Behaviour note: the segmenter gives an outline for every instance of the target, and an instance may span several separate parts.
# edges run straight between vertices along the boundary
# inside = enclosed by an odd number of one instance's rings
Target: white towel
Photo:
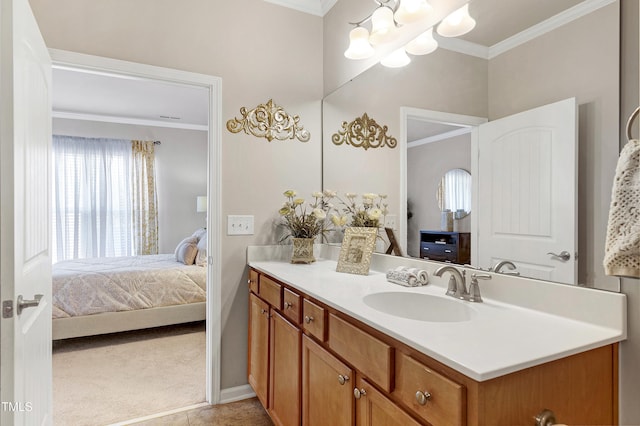
[[[603,262],[606,274],[620,276],[640,278],[640,140],[631,139],[624,147],[619,158],[614,179],[607,231],[605,254]]]

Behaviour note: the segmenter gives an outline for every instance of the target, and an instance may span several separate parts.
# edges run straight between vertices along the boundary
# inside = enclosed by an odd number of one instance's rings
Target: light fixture
[[[394,18],[394,11],[386,6],[379,6],[373,13],[371,18],[372,26],[371,33],[369,37],[370,43],[375,46],[379,44],[388,43],[396,39],[396,26]]]
[[[196,203],[196,212],[207,212],[207,196],[197,196]]]
[[[371,57],[375,52],[373,48],[368,41],[369,37],[369,33],[366,28],[358,26],[352,30],[349,35],[350,39],[350,44],[348,49],[344,53],[345,57],[352,59],[365,59]]]
[[[399,24],[403,25],[417,22],[426,18],[433,7],[425,0],[402,0],[397,11],[396,11],[394,16],[396,21]]]
[[[405,66],[409,64],[411,60],[407,54],[404,48],[399,48],[394,51],[381,60],[380,63],[384,66],[392,68],[397,68]]]
[[[406,52],[413,55],[423,55],[428,54],[436,50],[438,46],[437,41],[433,37],[433,28],[431,28],[423,33],[413,40],[408,43],[405,47]]]
[[[200,213],[204,212],[206,213],[208,209],[206,208],[208,207],[207,196],[197,196],[196,201],[196,212]],[[207,222],[208,219],[206,215],[205,216],[205,227]]]
[[[475,27],[476,21],[469,15],[468,8],[468,3],[463,6],[449,15],[438,25],[437,33],[445,37],[456,37],[467,33]]]
[[[349,23],[356,26],[349,33],[350,44],[344,54],[348,59],[366,59],[375,55],[375,47],[393,42],[402,36],[405,26],[411,27],[411,31],[415,31],[415,24],[427,19],[432,9],[431,5],[425,0],[374,0],[378,6],[370,15],[358,22]],[[433,36],[434,25],[407,43],[404,47],[393,52],[380,61],[382,65],[396,67],[407,65],[411,60],[405,53],[413,55],[424,55],[432,52],[439,46]],[[448,15],[438,26],[437,30],[439,34],[449,37],[455,37],[466,33],[475,27],[475,20],[468,14],[468,4],[465,5]],[[362,25],[371,20],[371,32]],[[404,40],[409,39],[405,35]]]

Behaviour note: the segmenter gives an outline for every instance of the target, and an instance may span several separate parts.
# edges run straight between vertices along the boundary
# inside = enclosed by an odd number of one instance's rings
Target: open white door
[[[0,0],[0,294],[2,302],[2,317],[0,321],[0,396],[1,400],[0,421],[1,425],[52,425],[51,302],[50,211],[51,111],[51,60],[27,0]]]
[[[512,260],[522,275],[547,280],[575,284],[577,269],[576,253],[577,239],[577,108],[575,97],[483,124],[479,127],[478,192],[478,233],[477,266],[484,268],[491,267],[501,260]]]

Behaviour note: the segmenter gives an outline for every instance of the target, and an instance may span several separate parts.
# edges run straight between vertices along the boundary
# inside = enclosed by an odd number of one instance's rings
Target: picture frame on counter
[[[341,272],[362,275],[368,275],[372,256],[375,246],[378,233],[378,229],[373,227],[349,227],[346,228],[339,255],[336,271]]]

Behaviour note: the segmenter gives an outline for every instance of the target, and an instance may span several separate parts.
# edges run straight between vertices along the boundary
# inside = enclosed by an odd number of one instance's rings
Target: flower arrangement
[[[314,238],[328,230],[325,228],[327,215],[333,206],[327,201],[336,195],[333,191],[315,192],[311,195],[315,201],[305,204],[305,199],[297,197],[296,191],[292,190],[287,190],[283,194],[287,199],[279,211],[284,221],[284,226],[288,229],[288,234],[283,237],[283,240],[290,237],[297,238]]]
[[[346,201],[338,197],[339,202],[343,205],[342,211],[345,214],[341,216],[334,215],[330,218],[335,226],[342,226],[346,225],[350,217],[349,227],[375,227],[377,228],[381,226],[381,221],[384,222],[384,217],[388,212],[388,205],[385,201],[387,197],[386,195],[371,193],[366,193],[362,195],[362,201],[359,205],[357,201],[358,195],[354,193],[345,193]]]

